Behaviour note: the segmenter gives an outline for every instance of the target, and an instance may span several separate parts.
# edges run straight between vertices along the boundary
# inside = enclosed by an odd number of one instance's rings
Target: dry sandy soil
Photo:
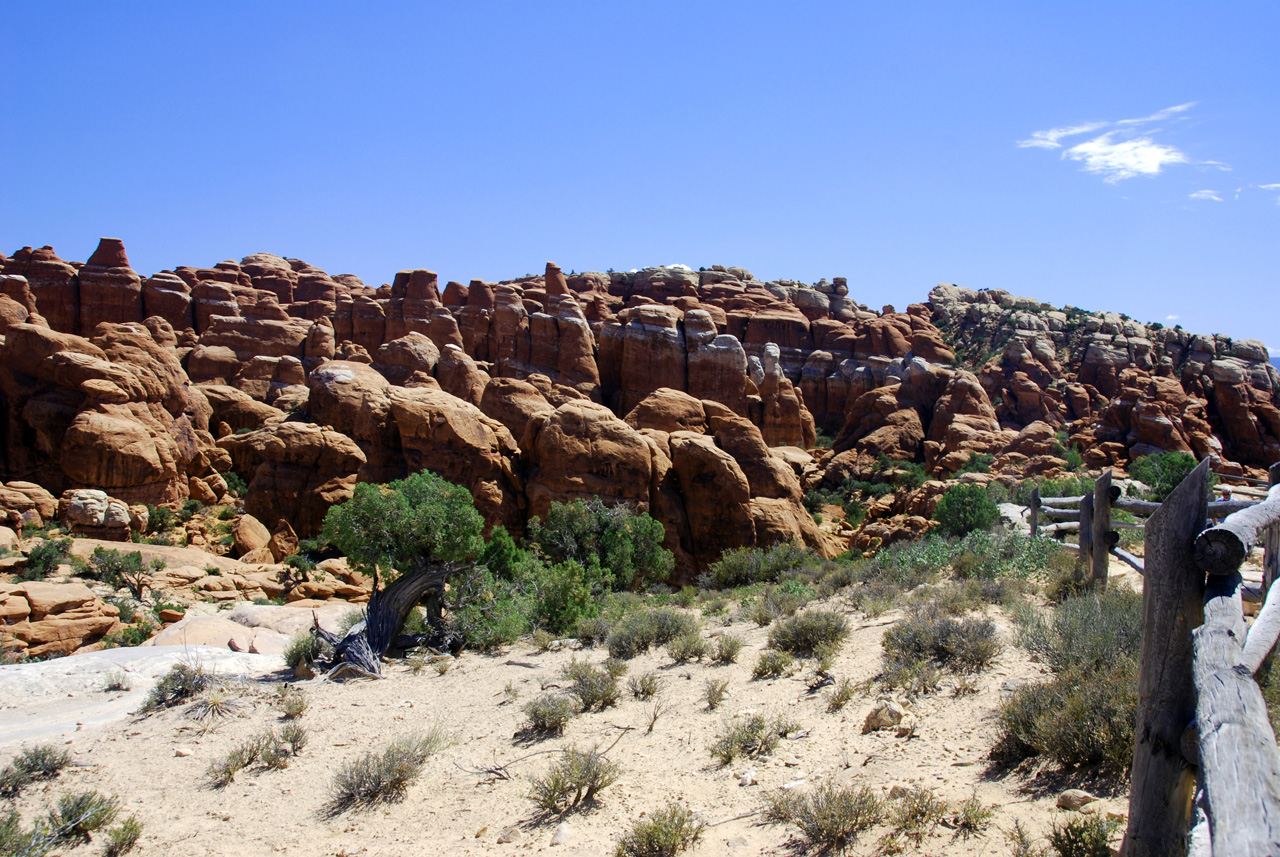
[[[609,855],[636,818],[676,797],[710,824],[693,854],[791,854],[797,849],[795,828],[761,825],[755,815],[766,792],[800,780],[859,784],[887,792],[894,786],[927,785],[955,804],[974,793],[997,813],[986,835],[964,839],[942,825],[912,853],[964,855],[1009,854],[1002,832],[1018,820],[1038,835],[1063,816],[1054,801],[1066,784],[1047,774],[995,771],[986,757],[995,739],[995,711],[1007,689],[1043,671],[1011,644],[979,679],[977,693],[955,697],[949,687],[914,704],[920,723],[914,738],[895,738],[892,732],[861,733],[874,696],[856,698],[839,713],[827,713],[828,688],[809,694],[810,669],[776,680],[751,681],[751,668],[766,644],[767,630],[745,622],[726,624],[713,618],[703,633],[736,633],[746,642],[736,665],[674,664],[663,650],[630,660],[628,677],[655,670],[665,681],[661,697],[669,707],[647,735],[650,706],[625,693],[616,707],[575,717],[563,736],[533,741],[519,734],[525,722],[522,706],[544,689],[564,683],[560,670],[574,658],[602,663],[605,650],[570,647],[540,653],[524,642],[496,655],[463,653],[442,676],[429,667],[416,676],[403,663],[389,666],[385,680],[338,684],[316,679],[296,683],[311,701],[300,722],[309,730],[309,744],[287,769],[243,772],[224,790],[207,786],[206,769],[238,743],[280,723],[274,686],[286,676],[266,661],[217,663],[224,675],[247,671],[250,678],[232,681],[242,708],[209,732],[177,710],[121,718],[124,707],[134,710],[152,680],[138,667],[132,692],[123,696],[98,690],[107,664],[80,670],[80,698],[97,695],[116,716],[83,716],[78,730],[69,718],[76,697],[9,703],[0,713],[0,761],[36,739],[66,745],[76,762],[57,781],[25,791],[18,805],[29,819],[65,790],[90,788],[120,795],[125,808],[146,823],[138,854],[303,855],[399,855],[408,851],[447,855],[542,853],[573,855]],[[456,743],[430,760],[403,801],[326,819],[320,814],[339,766],[393,739],[435,724],[456,732]],[[543,774],[556,756],[545,752],[568,746],[607,748],[624,773],[593,808],[561,818],[541,818],[528,796],[530,776]],[[708,752],[728,717],[746,710],[785,714],[801,724],[800,738],[784,740],[771,760],[720,766]],[[835,663],[834,675],[862,682],[879,672],[882,634],[899,614],[867,619],[850,612],[852,632]],[[702,696],[708,678],[729,679],[729,696],[718,711],[708,711]],[[851,854],[873,854],[884,828],[867,833]],[[1124,794],[1094,803],[1097,812],[1125,812]],[[550,845],[561,819],[573,828],[567,843]],[[514,777],[502,781],[477,770],[505,764]],[[993,608],[1002,640],[1011,640],[1010,623]],[[755,767],[758,785],[740,786],[740,774]],[[517,829],[512,843],[496,841],[509,828]],[[64,854],[92,853],[88,846]]]

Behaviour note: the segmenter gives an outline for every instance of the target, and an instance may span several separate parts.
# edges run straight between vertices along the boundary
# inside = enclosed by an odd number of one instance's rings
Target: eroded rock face
[[[14,584],[0,583],[0,650],[34,658],[71,654],[84,647],[95,643],[118,626],[119,608],[100,600],[85,584],[75,583],[60,584],[34,581]]]

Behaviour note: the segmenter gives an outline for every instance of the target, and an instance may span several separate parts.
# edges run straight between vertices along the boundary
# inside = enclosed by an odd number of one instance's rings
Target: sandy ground
[[[663,677],[666,711],[647,735],[650,705],[625,694],[616,707],[575,717],[562,737],[531,741],[519,733],[526,721],[521,707],[544,688],[562,684],[561,669],[574,658],[600,663],[605,650],[566,648],[540,653],[524,642],[496,655],[464,653],[443,676],[428,668],[415,677],[405,665],[389,666],[386,680],[336,684],[317,679],[297,683],[311,702],[300,722],[308,728],[310,743],[286,770],[243,772],[223,791],[207,787],[206,769],[236,744],[281,722],[273,701],[280,674],[264,663],[218,663],[220,671],[258,677],[233,681],[242,709],[208,733],[177,710],[113,720],[134,708],[150,682],[141,666],[132,692],[123,696],[98,690],[110,658],[75,670],[42,699],[0,710],[0,761],[38,738],[64,743],[76,762],[56,782],[27,789],[17,806],[30,819],[64,791],[91,788],[116,795],[147,825],[137,854],[302,855],[400,855],[408,851],[447,855],[542,853],[573,855],[612,855],[617,840],[639,816],[677,797],[710,824],[694,855],[794,854],[795,828],[763,826],[749,813],[762,807],[765,792],[796,781],[828,778],[887,791],[894,786],[926,785],[956,804],[973,793],[997,811],[987,835],[963,840],[942,825],[912,854],[1005,855],[1009,850],[1000,831],[1018,820],[1038,834],[1063,817],[1054,800],[1069,784],[1050,776],[996,771],[986,758],[995,737],[995,712],[1003,693],[1043,671],[1010,645],[979,679],[977,693],[955,697],[949,687],[916,703],[919,731],[909,740],[860,730],[875,697],[857,697],[838,713],[827,713],[828,688],[808,694],[809,670],[768,682],[750,680],[751,668],[766,644],[767,630],[750,623],[723,624],[712,618],[703,633],[727,632],[741,636],[746,643],[736,665],[674,664],[663,650],[632,659],[627,678],[653,670]],[[339,766],[395,738],[438,723],[457,733],[457,743],[431,759],[403,802],[327,819],[320,814]],[[552,819],[541,818],[527,797],[530,777],[544,773],[560,747],[609,746],[609,757],[622,766],[622,777],[590,810]],[[708,752],[727,718],[745,710],[783,713],[800,724],[802,737],[783,742],[771,760],[720,767]],[[852,632],[835,664],[834,675],[861,681],[879,672],[882,634],[899,614],[869,619],[850,613]],[[706,710],[704,681],[729,679],[729,696],[719,711]],[[82,728],[68,727],[77,701],[88,695],[107,700],[83,708]],[[867,834],[851,854],[872,854],[883,827]],[[1099,812],[1126,810],[1121,794],[1093,804]],[[566,844],[549,844],[561,819],[573,828]],[[513,779],[496,779],[477,770],[506,764]],[[18,684],[0,685],[0,697],[11,706]],[[738,777],[753,766],[759,784],[742,787]],[[1003,639],[1012,638],[1008,622],[992,609]],[[516,828],[514,843],[496,841],[509,828]],[[509,684],[519,696],[513,703],[503,691]],[[67,853],[97,853],[88,846]]]

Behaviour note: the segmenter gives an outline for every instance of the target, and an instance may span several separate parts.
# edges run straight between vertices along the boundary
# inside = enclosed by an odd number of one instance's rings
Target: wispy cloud
[[[1270,183],[1272,184],[1258,185],[1259,189],[1267,191],[1280,191],[1280,183]],[[1280,204],[1280,195],[1276,199],[1277,204]]]
[[[1200,190],[1189,194],[1189,198],[1196,200],[1209,200],[1223,202],[1222,198],[1217,191],[1211,190]]]
[[[1180,319],[1180,316],[1176,314],[1171,314],[1166,316],[1166,321],[1175,321]]]
[[[1062,149],[1061,158],[1081,163],[1083,171],[1101,176],[1108,184],[1139,176],[1154,176],[1170,165],[1189,164],[1214,166],[1223,170],[1230,170],[1226,165],[1215,161],[1193,161],[1188,155],[1172,145],[1156,141],[1155,135],[1162,132],[1162,128],[1149,126],[1169,120],[1181,121],[1196,102],[1189,102],[1161,110],[1144,117],[1101,122],[1095,121],[1034,132],[1029,138],[1015,142],[1019,148]],[[1065,148],[1063,139],[1098,132],[1105,132]]]
[[[1096,122],[1035,132],[1026,140],[1017,141],[1017,146],[1024,148],[1061,148],[1059,141],[1063,138],[1091,132],[1107,127],[1109,123],[1103,122]]]

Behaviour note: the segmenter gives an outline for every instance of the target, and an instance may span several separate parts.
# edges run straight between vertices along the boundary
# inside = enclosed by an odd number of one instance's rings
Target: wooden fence
[[[1032,533],[1079,532],[1078,548],[1096,581],[1106,583],[1110,556],[1117,556],[1143,574],[1143,631],[1128,825],[1121,853],[1126,857],[1162,857],[1184,853],[1196,857],[1261,857],[1280,854],[1280,753],[1255,676],[1268,665],[1280,631],[1280,587],[1271,586],[1280,574],[1280,463],[1271,467],[1268,495],[1260,501],[1209,501],[1209,462],[1207,458],[1160,504],[1121,497],[1107,470],[1096,482],[1093,493],[1071,498],[1032,498]],[[1119,548],[1116,528],[1128,525],[1144,529],[1144,557],[1140,559]],[[1263,572],[1260,586],[1246,587],[1239,570],[1255,547],[1263,547]],[[1246,628],[1242,600],[1263,602],[1254,623]],[[1122,509],[1147,519],[1140,523],[1111,521],[1112,509]],[[1053,522],[1041,527],[1041,517]]]

